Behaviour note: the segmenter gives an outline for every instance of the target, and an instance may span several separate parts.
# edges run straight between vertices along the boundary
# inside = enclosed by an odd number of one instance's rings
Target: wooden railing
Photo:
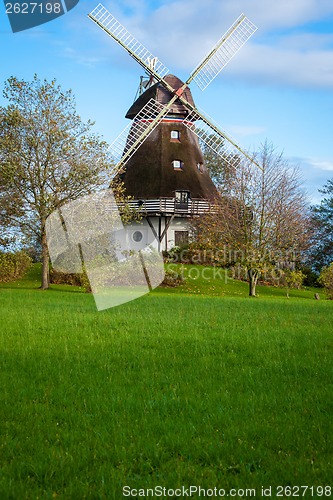
[[[175,198],[169,198],[164,198],[144,200],[134,200],[129,202],[130,207],[137,209],[144,213],[151,214],[178,214],[186,216],[199,215],[212,210],[213,204],[206,200],[198,199],[189,199],[187,203],[178,203]]]

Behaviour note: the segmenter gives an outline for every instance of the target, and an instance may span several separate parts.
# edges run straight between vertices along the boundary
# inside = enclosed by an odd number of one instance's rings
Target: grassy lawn
[[[0,286],[0,349],[0,499],[6,499],[122,499],[122,487],[147,488],[159,485],[174,489],[184,486],[199,485],[203,488],[255,488],[260,499],[261,487],[284,485],[332,486],[333,438],[333,303],[324,299],[317,301],[313,299],[313,290],[291,291],[288,300],[286,290],[258,287],[259,298],[249,299],[246,284],[211,275],[209,269],[203,278],[202,269],[188,266],[182,270],[189,278],[179,289],[161,288],[131,303],[97,313],[92,296],[72,287],[54,286],[47,293],[39,290],[35,269],[23,281]],[[304,498],[316,498],[321,496],[314,491]]]

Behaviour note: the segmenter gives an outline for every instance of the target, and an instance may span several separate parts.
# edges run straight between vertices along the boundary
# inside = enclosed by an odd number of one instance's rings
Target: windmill
[[[188,235],[188,218],[209,210],[216,194],[216,190],[205,168],[199,142],[204,143],[222,158],[223,162],[235,168],[243,157],[259,167],[251,156],[244,150],[209,117],[195,106],[189,86],[193,81],[204,91],[258,28],[243,14],[239,17],[208,54],[192,72],[185,82],[170,74],[168,68],[138,41],[127,30],[101,3],[88,15],[91,20],[125,49],[127,53],[143,67],[148,77],[142,84],[142,93],[126,115],[133,120],[110,146],[115,159],[117,175],[123,179],[127,192],[135,197],[134,205],[141,208],[145,214],[145,220],[156,238],[159,251],[163,243],[163,249],[186,242]],[[153,159],[152,148],[159,148],[163,153],[157,169]],[[141,234],[140,241],[144,238],[144,231],[133,228],[132,239]],[[178,150],[180,153],[171,160],[169,152]],[[168,236],[168,231],[172,229],[173,235]],[[182,155],[186,155],[186,161],[183,161]]]

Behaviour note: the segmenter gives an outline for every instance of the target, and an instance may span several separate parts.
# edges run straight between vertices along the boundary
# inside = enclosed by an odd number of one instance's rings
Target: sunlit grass
[[[186,282],[181,289],[162,289],[125,305],[98,313],[91,295],[65,287],[54,287],[51,291],[41,292],[33,271],[25,282],[0,289],[1,312],[0,325],[0,414],[1,418],[0,465],[0,498],[9,499],[62,498],[71,499],[92,498],[121,499],[123,485],[139,488],[158,485],[174,488],[184,485],[198,484],[204,487],[245,488],[284,484],[329,485],[332,476],[333,350],[333,304],[327,300],[315,301],[311,289],[289,299],[268,288],[256,299],[248,299],[246,285],[238,282],[207,282],[200,277]],[[210,287],[226,292],[223,296],[209,296]]]

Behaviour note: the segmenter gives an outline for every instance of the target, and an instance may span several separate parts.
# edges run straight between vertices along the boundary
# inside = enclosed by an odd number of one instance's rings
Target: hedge
[[[23,251],[20,251],[15,253],[5,252],[0,252],[0,282],[8,282],[16,280],[22,278],[30,267],[32,263],[32,259]]]

